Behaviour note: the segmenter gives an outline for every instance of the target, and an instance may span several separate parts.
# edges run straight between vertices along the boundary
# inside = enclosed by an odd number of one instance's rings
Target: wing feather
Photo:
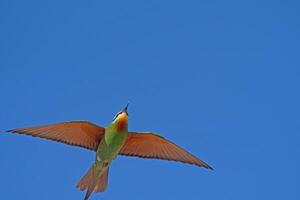
[[[164,138],[158,135],[151,133],[129,132],[126,141],[119,154],[127,156],[132,156],[144,158],[168,160],[176,161],[190,164],[205,168],[212,169],[209,165],[175,144]]]
[[[6,131],[7,132],[22,134],[29,135],[34,137],[38,137],[55,141],[63,143],[70,145],[82,147],[91,150],[96,150],[104,134],[105,130],[104,128],[96,125],[90,122],[84,121],[70,121],[72,122],[67,122],[49,125],[43,126],[38,126],[27,128],[14,129]]]

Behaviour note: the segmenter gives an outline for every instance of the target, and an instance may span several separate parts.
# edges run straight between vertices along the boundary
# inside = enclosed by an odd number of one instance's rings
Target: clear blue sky
[[[0,93],[0,130],[41,125],[73,120],[89,120],[103,126],[107,125],[118,111],[129,101],[130,105],[130,130],[153,131],[160,134],[185,148],[216,168],[213,172],[197,167],[170,162],[121,157],[114,161],[110,171],[109,185],[106,193],[93,195],[91,199],[140,199],[147,200],[160,199],[251,200],[256,199],[289,200],[300,199],[299,185],[300,175],[300,105],[299,81],[300,69],[300,26],[299,1],[140,1],[92,1],[65,0],[41,1],[1,0],[0,5]],[[30,137],[6,134],[0,136],[0,199],[41,199],[45,200],[60,199],[82,199],[85,194],[73,187],[91,165],[95,154],[86,150]]]

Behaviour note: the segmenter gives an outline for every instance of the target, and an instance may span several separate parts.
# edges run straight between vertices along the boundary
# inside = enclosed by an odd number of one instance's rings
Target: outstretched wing
[[[208,164],[202,161],[188,152],[181,148],[175,144],[160,136],[152,133],[147,133],[129,132],[126,141],[119,154],[127,156],[134,156],[143,158],[147,158],[167,160],[180,161],[178,162],[186,163],[210,169],[213,169]]]
[[[34,137],[38,137],[46,139],[52,140],[70,145],[82,147],[91,150],[96,150],[100,141],[104,135],[105,129],[92,123],[85,121],[74,121],[70,122],[67,122],[50,125],[42,126],[37,126],[29,128],[24,128],[8,130],[7,132],[22,134],[29,135]]]

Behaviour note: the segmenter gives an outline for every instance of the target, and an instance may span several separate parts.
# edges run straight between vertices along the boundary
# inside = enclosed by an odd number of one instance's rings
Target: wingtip
[[[2,133],[14,133],[16,131],[13,129],[9,130],[4,130],[0,131]]]
[[[214,171],[214,170],[215,169],[206,163],[202,163],[199,165],[196,166],[202,167],[206,169]]]

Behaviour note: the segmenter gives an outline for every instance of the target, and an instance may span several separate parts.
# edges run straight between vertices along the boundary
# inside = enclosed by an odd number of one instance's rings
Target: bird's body
[[[96,157],[95,162],[87,174],[90,177],[85,179],[86,176],[84,176],[77,186],[82,190],[87,188],[87,192],[85,198],[88,199],[90,195],[93,191],[98,192],[104,191],[107,185],[108,177],[108,172],[109,166],[113,160],[117,157],[126,140],[128,133],[128,115],[124,112],[119,114],[116,118],[110,125],[105,128],[104,136],[98,146],[96,153]]]
[[[126,140],[128,132],[127,116],[124,112],[124,114],[120,114],[119,119],[118,121],[113,121],[109,126],[105,128],[105,131],[104,138],[100,143],[97,150],[97,157],[96,161],[99,158],[104,161],[111,162],[118,154],[121,148],[124,144]]]
[[[34,137],[39,137],[56,141],[75,146],[79,146],[91,150],[96,151],[96,156],[94,164],[92,166],[79,182],[76,187],[82,190],[87,190],[84,200],[87,200],[92,192],[102,192],[106,189],[108,178],[109,167],[113,160],[119,155],[132,156],[146,158],[169,160],[177,161],[211,169],[212,169],[209,165],[199,159],[171,142],[162,137],[152,133],[128,132],[128,120],[127,105],[121,112],[117,114],[112,123],[105,128],[101,127],[89,122],[83,121],[66,122],[57,124],[27,128],[8,130],[8,132],[30,135]]]

